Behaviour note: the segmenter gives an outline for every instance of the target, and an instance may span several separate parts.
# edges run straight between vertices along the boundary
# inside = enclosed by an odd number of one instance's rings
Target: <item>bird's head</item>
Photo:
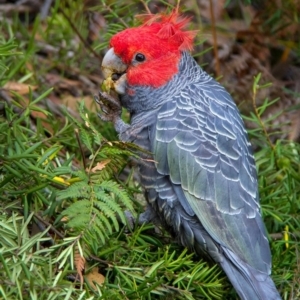
[[[131,86],[139,85],[140,86],[149,86],[157,88],[166,84],[177,72],[182,51],[192,50],[193,46],[193,39],[196,35],[196,31],[183,31],[190,19],[181,17],[176,11],[168,15],[161,14],[147,16],[147,20],[139,27],[129,28],[114,35],[110,42],[110,48],[103,59],[102,66],[103,73],[106,79],[109,78],[113,84],[116,91],[120,94],[125,94],[125,87],[127,83]]]

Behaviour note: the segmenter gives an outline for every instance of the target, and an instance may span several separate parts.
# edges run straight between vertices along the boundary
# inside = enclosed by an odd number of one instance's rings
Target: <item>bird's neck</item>
[[[143,113],[146,111],[155,111],[165,103],[171,99],[175,97],[188,85],[192,83],[199,78],[204,71],[200,68],[198,64],[188,52],[183,52],[179,64],[179,70],[171,79],[168,83],[158,88],[154,88],[149,86],[139,85],[132,86],[128,85],[127,88],[128,93],[122,96],[121,99],[122,105],[132,114],[136,114]]]

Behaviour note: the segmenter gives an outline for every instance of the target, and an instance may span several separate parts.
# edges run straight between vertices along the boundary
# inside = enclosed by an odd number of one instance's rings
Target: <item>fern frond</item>
[[[126,223],[124,216],[124,209],[123,211],[119,204],[114,201],[111,196],[110,196],[101,189],[101,186],[95,186],[94,189],[95,195],[97,198],[98,199],[106,203],[110,209],[111,209],[116,213],[118,214],[124,224]],[[99,206],[101,202],[99,201]],[[101,210],[101,207],[100,208]]]
[[[87,232],[91,232],[89,233],[95,232],[96,234],[96,238],[100,238],[102,242],[103,245],[109,236],[108,232],[109,233],[111,233],[110,229],[112,230],[111,226],[109,225],[108,227],[103,224],[109,222],[104,214],[97,210],[93,210],[94,215],[93,216],[93,220],[94,220],[92,225]]]
[[[77,182],[71,185],[67,188],[58,192],[57,195],[58,200],[63,200],[69,198],[75,199],[82,198],[89,198],[89,196],[91,192],[91,188],[86,182],[82,181],[81,182]]]
[[[116,195],[118,198],[126,208],[133,212],[134,210],[131,199],[129,197],[126,191],[121,188],[117,183],[110,180],[111,181],[103,181],[100,185],[103,189]]]
[[[79,133],[80,138],[83,143],[88,149],[89,150],[93,153],[92,139],[90,134],[83,128],[80,128]]]
[[[73,203],[61,213],[61,216],[69,228],[72,228],[72,234],[81,234],[84,238],[86,234],[94,233],[92,235],[94,239],[99,239],[103,242],[115,231],[119,231],[120,228],[118,220],[119,217],[123,224],[126,224],[126,218],[124,213],[124,209],[133,211],[133,207],[130,199],[126,192],[114,181],[110,180],[111,181],[104,181],[99,184],[88,183],[84,181],[75,183],[64,190],[58,192],[57,196],[60,201],[68,198],[75,199],[82,199]]]
[[[86,199],[75,202],[71,205],[61,213],[61,216],[67,218],[67,223],[68,227],[79,230],[80,231],[85,228],[86,228],[89,223],[92,206],[90,201]]]
[[[94,226],[91,230],[87,231],[85,236],[84,237],[87,241],[87,236],[90,236],[90,240],[99,240],[100,238],[102,245],[103,245],[107,239],[107,235],[104,227],[102,223],[98,221],[96,226]],[[87,244],[90,244],[90,241],[88,241]]]
[[[82,170],[77,170],[73,171],[72,169],[71,174],[75,177],[77,177],[83,181],[87,183],[89,179],[86,173],[87,172],[85,172]]]
[[[119,225],[117,219],[115,215],[115,213],[106,203],[99,201],[95,201],[94,204],[97,208],[101,210],[102,213],[113,222],[114,226],[117,231],[119,230]],[[101,220],[102,218],[102,216],[104,215],[101,215]],[[122,216],[122,213],[121,214]]]
[[[107,237],[107,230],[111,235],[112,233],[112,228],[111,224],[108,219],[103,212],[94,207],[93,210],[93,211],[95,214],[95,224],[96,224],[95,228],[97,228],[97,227],[102,230],[105,234]],[[107,227],[105,228],[104,226],[103,228],[103,224]]]
[[[76,214],[77,215],[72,215],[72,219],[68,220],[67,225],[69,228],[73,228],[71,229],[77,232],[76,233],[86,230],[89,224],[90,220],[89,214],[88,214],[84,211],[81,212]]]
[[[97,145],[101,145],[103,138],[103,137],[100,133],[95,127],[93,123],[91,122],[89,118],[89,114],[87,114],[84,102],[83,100],[80,104],[79,111],[80,115],[83,120],[86,127],[92,131],[92,134],[93,140]]]

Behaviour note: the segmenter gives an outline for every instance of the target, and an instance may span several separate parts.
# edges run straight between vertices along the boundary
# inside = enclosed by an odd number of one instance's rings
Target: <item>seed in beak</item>
[[[111,77],[111,78],[114,82],[118,80],[124,73],[113,73]]]

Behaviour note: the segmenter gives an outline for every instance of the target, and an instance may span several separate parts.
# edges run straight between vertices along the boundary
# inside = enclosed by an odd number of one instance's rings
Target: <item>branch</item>
[[[67,14],[60,8],[59,9],[59,10],[69,23],[72,28],[81,41],[84,45],[90,52],[94,54],[95,57],[99,59],[99,61],[102,61],[102,57],[94,50],[84,38],[78,30],[77,28]]]
[[[210,10],[211,20],[212,28],[211,26],[213,38],[214,44],[213,46],[214,50],[214,55],[216,63],[216,77],[218,78],[220,75],[220,66],[218,54],[217,37],[216,30],[216,26],[214,13],[212,0],[209,0],[210,4]]]

